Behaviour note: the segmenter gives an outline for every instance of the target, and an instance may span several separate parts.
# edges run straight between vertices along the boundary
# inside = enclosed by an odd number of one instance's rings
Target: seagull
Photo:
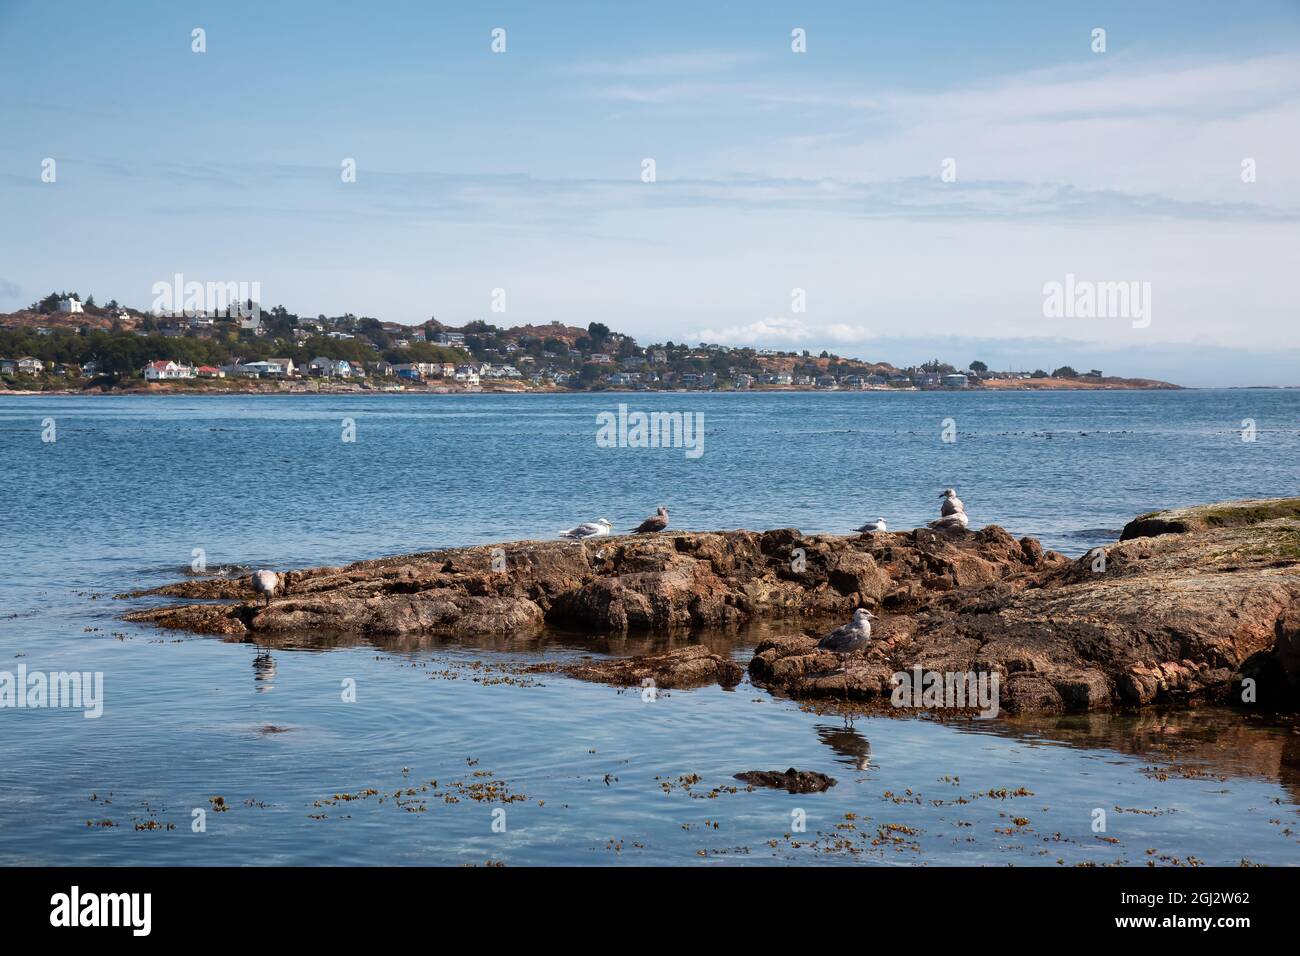
[[[887,531],[886,522],[882,516],[874,521],[871,521],[856,529],[858,533],[879,532],[883,532]]]
[[[964,513],[964,504],[957,496],[954,488],[947,488],[942,492],[941,496],[944,500],[941,506],[941,516],[945,517],[959,513]]]
[[[252,574],[251,582],[254,592],[265,595],[266,605],[268,607],[272,596],[279,592],[283,593],[283,579],[281,575],[268,570],[258,570]]]
[[[870,620],[875,616],[865,608],[859,608],[854,613],[852,621],[831,631],[818,642],[818,648],[844,656],[864,646],[870,638],[871,632]]]
[[[968,519],[964,511],[960,511],[947,515],[929,523],[928,527],[938,530],[947,530],[966,529],[968,525]]]
[[[636,529],[631,529],[633,533],[652,533],[662,531],[667,527],[669,518],[667,508],[663,505],[659,506],[655,515],[646,519]]]
[[[854,613],[852,621],[831,631],[818,642],[818,649],[830,651],[840,657],[842,670],[848,655],[866,645],[870,638],[872,613],[864,608],[859,608]],[[844,689],[846,702],[848,697],[848,689],[847,672],[845,672]]]
[[[576,540],[609,535],[612,529],[612,523],[607,518],[601,518],[593,522],[584,523],[561,532],[558,536]]]

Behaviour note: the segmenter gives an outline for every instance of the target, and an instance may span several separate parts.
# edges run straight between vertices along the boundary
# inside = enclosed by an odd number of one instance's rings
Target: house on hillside
[[[225,378],[226,373],[222,369],[207,365],[201,365],[196,370],[196,374],[198,378],[211,379],[218,379]]]
[[[58,307],[59,312],[74,314],[84,312],[83,304],[75,297],[66,297],[59,300]]]
[[[192,379],[196,377],[196,371],[193,366],[184,365],[168,360],[169,361],[151,361],[143,370],[144,378],[149,381]]]
[[[418,364],[412,363],[399,363],[391,366],[393,373],[402,380],[415,382],[422,381],[424,376]]]

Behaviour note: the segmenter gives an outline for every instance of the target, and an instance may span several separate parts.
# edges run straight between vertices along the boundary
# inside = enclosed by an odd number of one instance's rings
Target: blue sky
[[[932,357],[1029,368],[1066,362],[1196,384],[1300,384],[1300,326],[1294,280],[1300,260],[1300,3],[995,4],[737,3],[356,4],[314,3],[0,3],[0,311],[19,307],[58,287],[147,307],[154,281],[259,281],[264,305],[282,303],[303,314],[354,312],[396,321],[605,322],[646,342],[667,339],[808,348],[906,364]],[[1070,274],[1086,280],[1151,282],[1151,321],[1044,318],[1042,286]],[[494,288],[506,289],[506,314],[488,311]],[[490,52],[491,30],[506,29],[506,53]],[[207,53],[191,52],[193,28],[206,30]],[[791,52],[793,28],[806,30],[807,53]],[[341,182],[343,159],[356,159],[357,182]],[[43,159],[56,160],[57,181],[41,182]],[[1106,29],[1106,52],[1090,49],[1095,27]],[[656,161],[656,182],[641,181],[645,157]],[[943,160],[955,160],[956,182],[941,180]],[[1256,181],[1241,180],[1244,158],[1255,160]],[[806,312],[792,309],[793,289],[805,290]]]

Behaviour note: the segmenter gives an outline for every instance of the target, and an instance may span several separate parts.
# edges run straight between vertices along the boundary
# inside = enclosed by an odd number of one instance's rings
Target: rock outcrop
[[[991,527],[976,533],[947,537],[928,530],[849,537],[801,534],[795,530],[676,533],[645,537],[618,537],[578,543],[525,541],[498,546],[477,546],[287,573],[285,593],[263,607],[246,579],[196,579],[128,595],[197,599],[210,603],[161,606],[129,613],[127,619],[200,632],[229,635],[272,635],[306,630],[367,635],[537,633],[548,625],[598,632],[645,631],[736,627],[762,620],[847,616],[860,606],[905,610],[916,608],[932,593],[997,581],[1067,563],[1065,559]]]
[[[525,668],[525,672],[553,672],[557,670],[576,679],[619,686],[652,687],[656,689],[688,688],[717,683],[726,688],[735,687],[743,678],[746,669],[740,663],[709,651],[698,645],[674,650],[663,654],[611,659],[585,659],[576,663],[558,666],[549,664],[534,665]]]
[[[937,594],[910,613],[879,622],[870,645],[844,663],[817,648],[812,637],[793,635],[760,643],[749,669],[755,679],[794,697],[836,697],[890,703],[894,674],[918,667],[940,673],[998,674],[1001,709],[1011,713],[1055,713],[1152,704],[1185,704],[1208,701],[1241,703],[1241,677],[1255,677],[1254,704],[1272,709],[1291,709],[1300,676],[1300,522],[1287,502],[1238,502],[1149,515],[1130,525],[1128,539],[1075,560],[993,582],[973,584]],[[1196,530],[1170,531],[1176,523]],[[1137,536],[1142,527],[1155,536]]]
[[[859,536],[803,535],[795,530],[672,533],[575,543],[532,542],[470,547],[287,573],[286,593],[262,607],[246,579],[195,579],[130,596],[201,600],[135,609],[126,618],[166,627],[255,639],[307,632],[385,638],[408,635],[536,635],[550,626],[596,633],[673,632],[788,621],[788,631],[758,644],[748,668],[752,681],[789,696],[889,704],[899,670],[998,675],[1001,710],[1013,713],[1060,712],[1240,699],[1243,676],[1262,707],[1291,708],[1300,690],[1300,498],[1225,503],[1144,515],[1126,527],[1122,541],[1073,561],[993,525],[977,531],[876,533]],[[651,676],[660,687],[736,682],[738,664],[698,647],[661,656],[567,665],[574,677],[632,686]],[[869,646],[845,659],[817,649],[815,639],[858,607],[872,607],[879,617]]]

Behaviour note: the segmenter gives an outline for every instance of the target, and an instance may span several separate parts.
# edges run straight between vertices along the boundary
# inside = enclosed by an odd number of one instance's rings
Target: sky
[[[673,340],[808,349],[906,365],[930,359],[1030,370],[1064,364],[1204,386],[1300,383],[1300,3],[677,3],[466,3],[0,2],[0,312],[20,308],[58,288],[148,308],[156,281],[259,282],[263,307],[281,304],[302,315],[355,313],[397,322],[604,323],[645,343]],[[1045,308],[1045,288],[1073,276],[1074,288],[1129,282],[1146,307],[1063,315]]]

